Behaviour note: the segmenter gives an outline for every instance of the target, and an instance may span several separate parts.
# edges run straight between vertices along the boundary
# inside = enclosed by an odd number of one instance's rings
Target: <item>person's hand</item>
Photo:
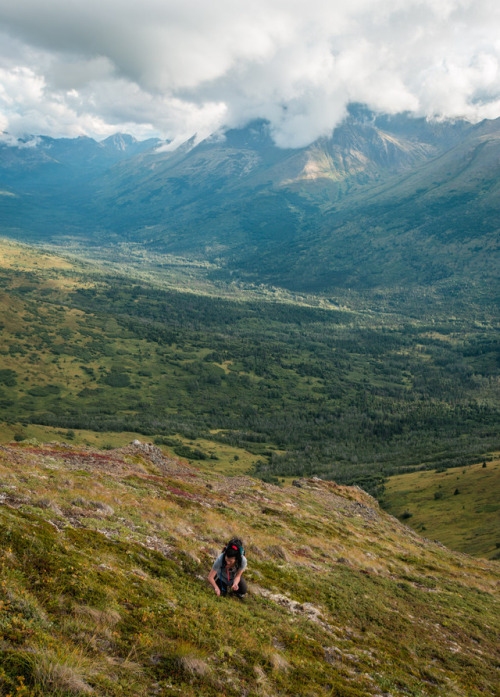
[[[239,584],[236,582],[235,582],[232,587],[233,592],[234,591],[238,591],[239,587]]]
[[[214,589],[215,593],[216,593],[217,597],[220,597],[220,592],[221,592],[218,586],[217,585]]]

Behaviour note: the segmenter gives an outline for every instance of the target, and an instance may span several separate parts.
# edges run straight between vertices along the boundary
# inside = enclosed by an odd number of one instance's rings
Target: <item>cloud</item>
[[[500,8],[495,0],[318,0],[143,0],[142,4],[132,0],[3,0],[0,11],[0,127],[14,135],[36,134],[104,136],[121,129],[142,137],[155,134],[178,142],[197,133],[199,139],[225,125],[240,126],[255,118],[268,118],[275,141],[282,147],[299,147],[328,132],[341,120],[350,101],[362,102],[376,110],[391,113],[403,111],[434,117],[496,118],[500,113]]]

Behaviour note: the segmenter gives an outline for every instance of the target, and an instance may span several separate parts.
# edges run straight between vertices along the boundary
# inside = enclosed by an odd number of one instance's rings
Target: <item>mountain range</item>
[[[154,139],[140,142],[122,133],[98,142],[86,137],[71,139],[37,138],[0,147],[0,200],[2,212],[1,233],[26,241],[40,241],[66,245],[75,243],[102,248],[135,242],[151,252],[173,254],[211,262],[213,279],[235,278],[273,284],[301,291],[332,291],[339,288],[365,289],[438,284],[455,287],[477,282],[490,289],[497,269],[496,249],[500,216],[500,119],[473,124],[466,122],[434,122],[402,116],[377,116],[360,106],[352,106],[348,118],[331,134],[302,149],[280,149],[273,144],[268,123],[259,120],[242,129],[227,130],[198,143],[194,139],[173,150],[167,143]]]

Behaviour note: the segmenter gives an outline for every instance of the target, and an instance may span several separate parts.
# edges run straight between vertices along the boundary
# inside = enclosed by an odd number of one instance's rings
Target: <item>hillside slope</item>
[[[500,488],[500,458],[496,456],[467,467],[453,468],[443,471],[429,470],[391,477],[385,482],[382,505],[390,513],[399,517],[417,531],[437,539],[453,549],[473,555],[500,560],[500,503],[498,495]]]
[[[499,620],[494,592],[499,565],[461,555],[422,538],[380,510],[374,500],[360,490],[312,479],[296,481],[296,486],[279,488],[248,478],[204,474],[169,457],[153,446],[136,444],[108,452],[28,443],[0,447],[0,627],[0,691],[37,697],[52,695],[164,695],[248,697],[341,695],[351,697],[416,695],[457,697],[495,695]],[[246,545],[250,593],[244,601],[217,598],[205,581],[213,559],[233,532],[242,536]]]

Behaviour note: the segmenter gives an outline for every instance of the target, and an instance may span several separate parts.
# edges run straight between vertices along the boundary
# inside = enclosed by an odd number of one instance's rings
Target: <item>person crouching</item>
[[[245,580],[241,577],[247,566],[247,562],[242,542],[238,538],[234,538],[225,546],[222,552],[216,559],[208,576],[208,580],[218,597],[222,596],[225,597],[228,592],[233,592],[237,597],[241,598],[247,593],[247,586]]]

